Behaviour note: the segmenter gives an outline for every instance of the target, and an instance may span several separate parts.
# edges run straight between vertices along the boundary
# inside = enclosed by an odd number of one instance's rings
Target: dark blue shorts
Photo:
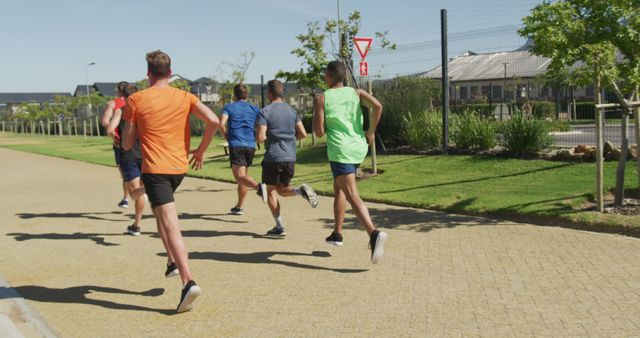
[[[115,158],[116,165],[120,166],[120,161],[122,156],[122,152],[123,152],[121,148],[114,146],[113,145],[113,149]]]
[[[332,172],[334,179],[338,177],[339,176],[350,174],[356,174],[358,168],[360,164],[349,164],[341,163],[330,161],[330,164]]]
[[[142,165],[141,161],[124,160],[120,160],[119,166],[121,170],[123,179],[124,182],[128,182],[141,177],[141,167]]]

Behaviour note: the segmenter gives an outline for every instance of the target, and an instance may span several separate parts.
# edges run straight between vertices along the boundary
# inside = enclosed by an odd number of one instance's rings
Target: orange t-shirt
[[[140,140],[143,155],[142,172],[150,174],[185,174],[188,170],[188,154],[190,146],[190,135],[189,116],[195,105],[199,102],[195,95],[172,87],[150,87],[150,88],[137,92],[130,96],[127,101],[127,108],[125,112],[125,120],[135,124],[138,136]]]

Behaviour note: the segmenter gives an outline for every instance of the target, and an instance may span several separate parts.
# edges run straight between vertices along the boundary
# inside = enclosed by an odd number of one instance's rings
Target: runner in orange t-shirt
[[[184,284],[177,312],[191,311],[195,299],[200,295],[201,290],[192,277],[188,264],[188,253],[183,241],[173,195],[188,170],[189,164],[196,170],[202,168],[204,155],[219,125],[219,121],[216,115],[192,94],[169,86],[169,78],[171,74],[171,61],[168,55],[160,51],[155,51],[147,54],[148,73],[150,88],[137,92],[128,98],[125,116],[125,128],[123,132],[123,150],[131,149],[136,133],[140,140],[143,155],[142,176],[144,188],[134,193],[135,197],[146,192],[155,216],[159,233],[168,254],[166,277],[173,275],[178,271]],[[189,119],[190,113],[206,123],[206,129],[200,145],[196,150],[190,151],[190,138]],[[189,153],[193,154],[191,160],[187,159]]]

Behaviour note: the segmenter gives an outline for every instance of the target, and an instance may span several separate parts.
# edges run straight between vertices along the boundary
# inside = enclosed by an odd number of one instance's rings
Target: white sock
[[[278,217],[274,217],[275,223],[276,221],[276,228],[280,229],[284,229],[284,224],[282,219],[281,216],[276,216]]]
[[[295,194],[299,196],[303,195],[302,194],[302,190],[299,188],[295,188],[293,189]]]

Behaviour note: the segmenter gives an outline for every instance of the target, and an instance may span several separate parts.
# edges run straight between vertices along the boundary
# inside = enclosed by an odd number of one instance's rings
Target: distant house
[[[0,113],[15,113],[18,108],[21,104],[27,104],[42,105],[46,103],[55,103],[56,97],[71,97],[70,93],[58,92],[41,92],[37,93],[0,93]]]
[[[547,86],[539,80],[546,72],[550,62],[549,58],[534,55],[528,49],[530,43],[514,51],[479,54],[468,51],[449,60],[448,68],[450,83],[450,96],[452,100],[470,101],[487,100],[510,100],[527,98],[545,100],[553,100],[570,96],[569,88],[555,88]],[[593,87],[573,88],[573,97],[577,99],[591,99],[593,95]],[[415,76],[441,80],[443,70],[439,66],[424,73],[416,74]]]
[[[92,85],[86,86],[88,85],[78,85],[75,90],[73,95],[74,97],[85,96],[87,95],[87,87],[90,94],[96,93],[102,96],[107,97],[115,97],[117,94],[117,82],[97,82]]]

